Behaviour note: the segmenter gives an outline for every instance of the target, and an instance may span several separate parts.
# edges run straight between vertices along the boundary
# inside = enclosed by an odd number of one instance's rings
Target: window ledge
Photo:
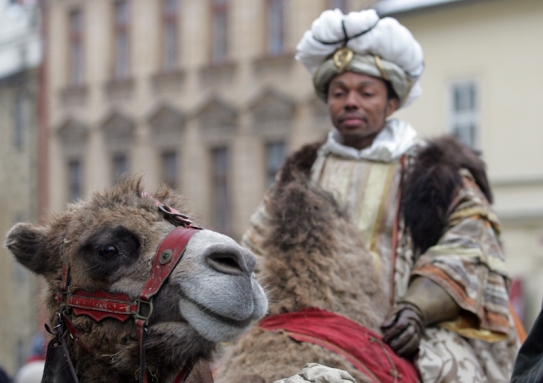
[[[123,99],[130,98],[133,92],[135,84],[135,80],[131,77],[123,79],[112,79],[105,83],[105,92],[107,96],[111,99]]]
[[[236,66],[236,62],[231,60],[227,60],[223,61],[210,61],[205,65],[202,66],[202,69],[207,68],[211,70],[215,69],[222,70]]]
[[[170,92],[168,91],[176,92],[181,91],[182,87],[187,75],[185,69],[176,69],[171,71],[162,71],[152,75],[151,82],[154,90],[160,92]]]
[[[211,85],[218,84],[226,82],[233,82],[238,66],[236,62],[230,61],[218,63],[209,63],[208,65],[204,66],[199,69],[199,73],[200,81],[205,85]]]
[[[270,70],[274,70],[281,71],[290,69],[295,61],[294,57],[295,53],[291,51],[284,51],[282,54],[272,55],[267,53],[254,59],[252,63],[254,71],[258,73],[259,72]]]
[[[82,84],[80,85],[69,85],[65,87],[60,90],[60,99],[63,106],[73,106],[84,105],[87,101],[89,90],[87,85]]]

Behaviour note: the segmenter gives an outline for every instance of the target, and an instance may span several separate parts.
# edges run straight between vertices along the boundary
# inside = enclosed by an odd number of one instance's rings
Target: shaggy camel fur
[[[162,217],[151,198],[144,197],[140,180],[128,179],[102,194],[96,193],[88,200],[71,204],[66,212],[52,219],[45,226],[36,226],[26,223],[15,225],[8,234],[5,244],[19,262],[32,271],[45,277],[49,288],[44,292],[51,324],[59,307],[54,297],[60,286],[62,257],[66,257],[70,266],[70,290],[82,289],[86,291],[105,290],[113,294],[125,293],[133,300],[137,298],[149,274],[152,260],[160,243],[174,227]],[[153,382],[170,382],[185,364],[209,359],[218,342],[229,341],[237,337],[267,311],[267,301],[254,276],[255,256],[228,237],[208,230],[201,230],[192,236],[181,259],[155,298],[146,343],[146,361],[148,375]],[[74,316],[72,320],[86,345],[95,350],[97,355],[92,355],[68,337],[68,348],[80,382],[137,382],[140,364],[138,342],[134,320],[130,319],[123,323],[111,318],[96,322],[86,315]],[[181,197],[168,189],[164,189],[153,196],[158,200],[181,211],[185,208]],[[54,382],[63,382],[59,376]]]
[[[316,307],[343,315],[374,331],[379,332],[379,326],[390,308],[389,300],[378,288],[381,284],[374,270],[372,257],[365,251],[355,227],[350,223],[346,212],[341,211],[330,195],[315,187],[310,186],[307,175],[298,170],[300,160],[304,161],[302,153],[290,158],[282,169],[281,178],[268,208],[271,213],[270,223],[266,237],[271,239],[265,245],[265,257],[260,265],[263,282],[269,286],[270,315],[294,311],[309,307]],[[352,364],[342,357],[317,345],[296,342],[284,334],[268,332],[256,327],[246,334],[227,353],[216,375],[216,383],[271,383],[284,377],[294,375],[305,363],[313,362],[348,371],[360,383],[368,381]]]

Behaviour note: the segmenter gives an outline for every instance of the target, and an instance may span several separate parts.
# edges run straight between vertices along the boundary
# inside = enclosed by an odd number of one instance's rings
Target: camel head
[[[8,233],[5,245],[22,265],[45,278],[48,287],[44,294],[52,326],[60,307],[56,296],[61,289],[63,264],[69,264],[69,277],[68,294],[79,291],[91,292],[102,291],[108,294],[125,294],[132,302],[138,299],[147,280],[158,248],[174,227],[157,208],[154,202],[158,201],[180,211],[184,211],[181,197],[166,188],[150,198],[145,196],[138,179],[128,179],[103,193],[95,193],[90,199],[69,205],[68,210],[41,226],[24,223],[17,224]],[[188,363],[209,359],[217,343],[234,340],[267,312],[267,301],[264,293],[254,276],[255,256],[228,237],[209,230],[197,230],[190,238],[182,256],[153,299],[153,310],[148,320],[145,344],[146,369],[151,381],[168,382]],[[133,382],[138,380],[140,351],[134,318],[123,321],[110,317],[95,319],[71,309],[67,312],[85,348],[68,336],[67,346],[80,381],[91,382]]]

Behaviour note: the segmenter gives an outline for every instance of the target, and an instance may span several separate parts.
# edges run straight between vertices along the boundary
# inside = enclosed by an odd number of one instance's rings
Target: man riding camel
[[[311,161],[311,181],[334,197],[339,206],[346,211],[374,259],[374,271],[382,275],[383,285],[378,287],[386,292],[394,307],[382,323],[383,340],[399,355],[413,360],[424,382],[508,382],[519,343],[508,301],[509,280],[499,239],[500,223],[490,207],[492,198],[483,163],[475,153],[450,136],[427,142],[419,141],[415,130],[405,121],[388,118],[398,109],[409,105],[421,95],[419,80],[424,70],[422,49],[410,32],[393,18],[381,18],[372,10],[344,14],[336,10],[323,12],[297,46],[297,59],[311,72],[316,93],[327,104],[333,127],[324,143],[306,146],[290,156],[294,163]],[[251,225],[241,242],[259,255],[267,222],[267,203],[276,193],[273,186],[251,219]]]

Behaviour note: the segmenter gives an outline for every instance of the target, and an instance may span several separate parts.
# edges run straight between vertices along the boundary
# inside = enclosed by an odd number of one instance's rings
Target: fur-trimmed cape
[[[493,199],[485,169],[485,164],[477,154],[471,149],[462,144],[452,136],[444,136],[431,141],[416,154],[413,163],[404,178],[401,207],[406,226],[409,230],[415,247],[422,253],[437,243],[444,231],[447,223],[447,214],[455,193],[462,185],[461,169],[467,169],[474,178],[477,184],[490,203]]]

